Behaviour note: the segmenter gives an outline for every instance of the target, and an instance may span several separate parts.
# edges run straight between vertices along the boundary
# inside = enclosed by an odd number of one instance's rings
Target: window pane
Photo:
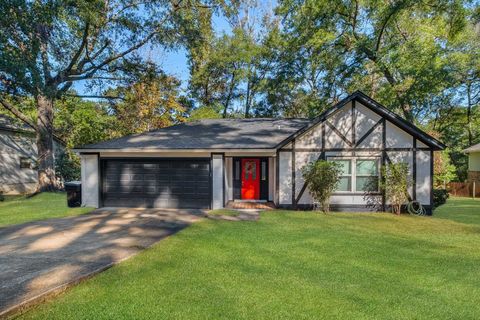
[[[333,160],[333,162],[337,163],[341,166],[340,167],[342,174],[351,174],[351,160]]]
[[[359,175],[377,175],[377,166],[378,162],[375,160],[363,160],[357,159],[356,164],[356,174]]]
[[[340,177],[339,183],[338,183],[336,191],[351,191],[351,177]]]
[[[357,175],[356,182],[356,191],[378,191],[378,178],[377,176],[367,177],[358,177]]]

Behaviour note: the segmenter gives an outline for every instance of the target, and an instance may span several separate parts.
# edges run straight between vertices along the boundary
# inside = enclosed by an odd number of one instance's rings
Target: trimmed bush
[[[436,208],[446,203],[446,202],[449,197],[448,191],[445,189],[433,189],[433,204],[434,208]]]

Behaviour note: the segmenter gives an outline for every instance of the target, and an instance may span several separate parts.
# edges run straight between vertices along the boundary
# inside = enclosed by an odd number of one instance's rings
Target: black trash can
[[[67,194],[67,201],[68,207],[80,207],[81,205],[81,182],[79,181],[70,181],[72,182],[68,182],[64,183],[65,190]]]

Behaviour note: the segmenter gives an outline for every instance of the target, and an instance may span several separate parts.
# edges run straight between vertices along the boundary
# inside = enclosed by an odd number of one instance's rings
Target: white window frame
[[[378,175],[376,176],[380,179],[381,162],[381,158],[377,156],[327,156],[327,161],[338,160],[350,160],[351,172],[350,174],[341,174],[342,177],[346,176],[351,177],[351,187],[350,191],[334,191],[333,195],[334,194],[352,194],[359,193],[363,194],[367,193],[374,194],[380,193],[380,187],[379,184],[377,190],[373,191],[362,191],[364,190],[356,191],[356,176],[357,178],[356,169],[356,164],[357,160],[377,160],[377,171]],[[372,176],[374,175],[359,175],[362,177]]]

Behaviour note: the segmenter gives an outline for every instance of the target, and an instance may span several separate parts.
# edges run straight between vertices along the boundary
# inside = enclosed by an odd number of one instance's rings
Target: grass
[[[239,215],[241,213],[237,210],[225,209],[217,209],[215,210],[210,210],[208,213],[208,215],[213,216],[226,216],[235,217]]]
[[[310,212],[274,211],[264,213],[258,223],[203,220],[88,281],[77,286],[50,302],[39,306],[21,317],[28,319],[301,319],[480,319],[480,202],[466,199],[451,199],[446,205],[438,209],[434,217],[395,216],[387,213],[336,213],[327,215]]]
[[[93,209],[84,207],[80,208],[68,208],[65,193],[42,193],[30,198],[26,196],[5,196],[5,200],[0,203],[0,227],[32,221],[52,218],[56,218],[76,215],[88,212]]]

